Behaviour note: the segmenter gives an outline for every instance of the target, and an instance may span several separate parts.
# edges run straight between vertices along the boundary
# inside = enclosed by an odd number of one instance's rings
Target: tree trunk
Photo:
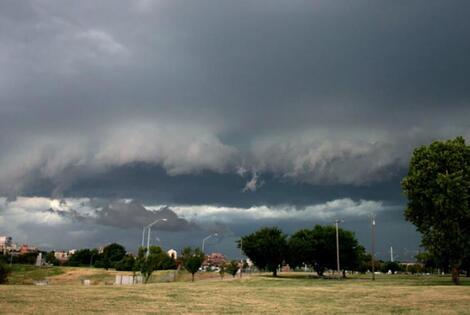
[[[277,277],[277,269],[276,267],[273,271],[273,277]]]
[[[466,272],[466,277],[470,277],[470,269],[468,266]]]
[[[195,275],[196,274],[192,273],[192,282],[194,282]]]
[[[342,273],[342,277],[345,278],[346,278],[346,270],[343,270]]]
[[[459,266],[457,265],[453,265],[452,268],[452,281],[455,285],[459,285],[460,284],[459,273],[460,273]]]

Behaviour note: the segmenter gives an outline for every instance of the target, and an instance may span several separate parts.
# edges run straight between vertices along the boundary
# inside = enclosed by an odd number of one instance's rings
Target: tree
[[[192,281],[194,281],[194,276],[201,266],[205,258],[205,256],[203,252],[198,248],[192,249],[191,247],[187,247],[183,249],[182,254],[182,259],[183,265],[186,270],[192,274]]]
[[[461,266],[464,271],[465,271],[466,275],[466,277],[470,277],[470,254],[463,259],[462,266]]]
[[[470,148],[461,136],[453,140],[443,141],[435,141],[431,145],[419,147],[414,151],[410,162],[408,174],[402,181],[402,188],[408,200],[405,216],[407,220],[413,223],[422,234],[422,242],[424,247],[434,256],[441,261],[448,261],[452,274],[452,280],[454,284],[460,284],[459,275],[461,266],[465,257],[469,255],[470,249],[470,153]]]
[[[426,271],[433,273],[436,268],[441,268],[444,270],[448,269],[448,262],[444,261],[441,261],[436,257],[429,252],[425,251],[418,254],[415,257],[417,261],[418,262],[423,265]]]
[[[70,256],[68,261],[67,264],[71,266],[89,266],[92,261],[92,256],[94,255],[95,251],[88,249],[80,249]]]
[[[325,226],[317,225],[312,229],[302,229],[293,234],[289,241],[289,253],[287,260],[290,266],[295,267],[299,266],[304,263],[313,267],[320,277],[322,277],[326,269],[331,269],[335,270],[337,266],[336,253],[336,230],[334,226]],[[345,275],[345,270],[358,270],[365,258],[365,249],[360,245],[355,237],[354,233],[340,228],[338,231],[340,248],[340,265],[343,269],[343,278]]]
[[[22,254],[13,256],[13,263],[16,264],[31,264],[31,265],[35,264],[37,257],[38,253],[36,252],[30,252]]]
[[[250,258],[259,269],[265,269],[273,273],[274,278],[277,276],[277,268],[285,259],[287,252],[287,237],[278,227],[265,227],[249,235],[242,237],[242,249],[246,256]],[[240,242],[238,242],[238,247],[240,247]]]
[[[8,280],[8,275],[10,274],[10,270],[8,266],[5,264],[1,262],[0,263],[0,284],[6,283]]]
[[[125,247],[121,245],[116,243],[113,243],[103,248],[103,253],[103,258],[102,258],[105,264],[105,268],[107,269],[110,267],[115,267],[115,264],[123,259],[126,254],[126,252]]]
[[[381,267],[381,271],[385,273],[388,273],[389,271],[393,274],[401,270],[400,264],[394,261],[395,262],[390,261],[386,261]]]
[[[59,265],[60,264],[59,260],[55,257],[55,254],[52,250],[51,252],[48,252],[45,258],[45,260],[46,262],[55,266]]]
[[[172,269],[176,268],[176,264],[175,260],[171,257],[158,246],[151,246],[149,251],[149,255],[147,257],[147,249],[140,247],[138,255],[133,270],[139,270],[144,278],[146,284],[154,271],[159,270],[163,270]]]
[[[222,280],[223,278],[224,280],[225,268],[224,264],[223,263],[220,267],[219,273]]]
[[[133,271],[134,269],[135,260],[134,256],[130,255],[127,255],[123,257],[119,262],[115,263],[115,269],[119,271]]]
[[[421,264],[409,264],[411,265],[407,265],[405,269],[406,271],[412,274],[421,273],[423,270],[423,268]]]
[[[291,268],[296,268],[302,266],[305,264],[313,266],[314,263],[312,259],[313,255],[313,247],[311,246],[313,242],[312,234],[311,230],[307,229],[301,229],[291,236],[288,241],[288,247],[287,262]]]
[[[343,272],[343,277],[345,277],[345,270],[358,270],[366,256],[365,248],[361,245],[359,243],[355,236],[354,232],[353,232],[339,228],[339,232],[340,265]]]
[[[233,260],[228,264],[227,264],[225,268],[226,272],[227,272],[234,277],[235,277],[239,269],[239,262],[237,260]]]

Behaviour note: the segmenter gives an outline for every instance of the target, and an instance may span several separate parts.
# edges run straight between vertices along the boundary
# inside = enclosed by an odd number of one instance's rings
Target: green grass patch
[[[49,267],[39,267],[31,265],[26,265],[14,264],[10,266],[11,270],[11,273],[8,278],[8,284],[32,284],[36,281],[43,280],[49,277],[59,275],[63,273],[63,268],[55,266]]]

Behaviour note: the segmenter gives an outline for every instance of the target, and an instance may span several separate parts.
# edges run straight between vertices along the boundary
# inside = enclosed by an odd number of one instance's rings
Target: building
[[[223,254],[219,253],[211,253],[211,254],[207,256],[205,262],[204,260],[203,266],[211,266],[218,267],[226,263],[227,262],[225,257]]]
[[[177,258],[177,251],[173,249],[171,249],[167,251],[167,254],[172,258],[176,260]]]
[[[70,249],[72,250],[64,251],[54,251],[54,256],[60,263],[64,263],[68,261],[71,255],[72,256],[76,251],[76,249]]]
[[[37,253],[38,251],[39,250],[35,247],[31,247],[25,244],[23,244],[19,249],[19,253],[22,254],[33,253]]]
[[[69,255],[67,251],[55,251],[54,253],[54,257],[61,263],[68,261],[69,257]]]
[[[12,246],[12,238],[8,236],[0,236],[0,252],[1,252],[5,255],[7,251],[9,251]]]

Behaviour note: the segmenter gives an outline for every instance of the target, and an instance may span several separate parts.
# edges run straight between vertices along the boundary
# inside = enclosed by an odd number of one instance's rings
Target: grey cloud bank
[[[138,199],[147,204],[168,204],[170,208],[189,207],[203,213],[201,206],[249,209],[254,206],[262,213],[296,207],[312,207],[334,200],[366,200],[384,205],[390,234],[396,229],[409,229],[396,209],[404,204],[398,187],[400,178],[406,171],[409,156],[415,146],[460,135],[470,139],[470,74],[468,1],[415,1],[406,3],[379,1],[258,1],[254,2],[226,1],[68,1],[3,1],[0,5],[0,195],[14,201],[16,197]],[[132,213],[142,213],[140,224],[148,219],[146,211],[138,206],[121,211],[109,208],[103,221],[107,229],[119,229]],[[252,216],[245,227],[230,227],[234,234],[269,223]],[[96,229],[100,224],[75,223],[78,231]],[[415,236],[407,247],[418,246]]]

